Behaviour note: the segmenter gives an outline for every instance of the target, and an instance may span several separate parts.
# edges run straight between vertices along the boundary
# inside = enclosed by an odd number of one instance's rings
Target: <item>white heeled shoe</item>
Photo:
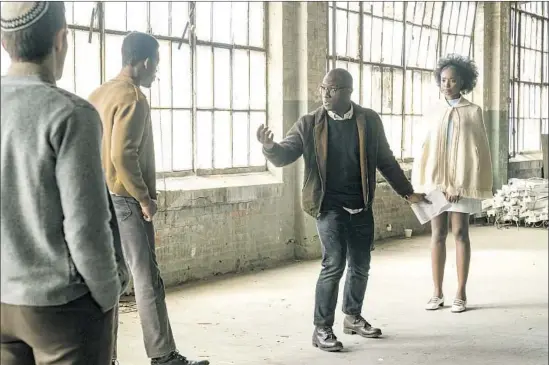
[[[426,305],[425,308],[427,310],[436,310],[442,308],[444,304],[444,297],[432,297]]]
[[[459,299],[455,299],[452,306],[451,311],[451,312],[456,313],[460,313],[466,311],[466,306],[467,302],[463,300]]]

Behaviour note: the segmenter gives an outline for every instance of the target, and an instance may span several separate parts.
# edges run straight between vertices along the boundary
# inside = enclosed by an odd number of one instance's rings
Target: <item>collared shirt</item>
[[[333,119],[337,121],[340,121],[352,119],[354,115],[354,108],[352,104],[351,105],[349,111],[344,114],[343,117],[340,116],[335,113],[336,112],[331,111],[327,111],[329,116]]]

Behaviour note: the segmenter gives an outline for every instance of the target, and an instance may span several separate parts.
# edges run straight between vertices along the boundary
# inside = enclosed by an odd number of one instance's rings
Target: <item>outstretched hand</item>
[[[262,144],[265,149],[271,149],[274,145],[273,137],[274,137],[272,132],[269,128],[262,124],[263,125],[260,125],[256,133],[257,140]]]
[[[426,194],[422,193],[414,193],[410,195],[409,195],[407,199],[407,201],[411,204],[416,204],[421,202],[429,204],[431,204],[431,202],[426,198]]]

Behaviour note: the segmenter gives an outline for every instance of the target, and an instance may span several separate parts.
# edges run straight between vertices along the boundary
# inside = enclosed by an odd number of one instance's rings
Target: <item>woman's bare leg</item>
[[[458,287],[456,295],[456,299],[467,300],[466,293],[466,287],[469,271],[471,254],[471,250],[469,234],[469,214],[465,213],[450,212],[450,217],[452,228],[452,232],[454,236],[456,245],[456,258],[458,281]]]
[[[432,273],[434,288],[433,296],[435,297],[442,298],[443,294],[443,288],[442,290],[446,257],[446,238],[448,234],[448,213],[445,212],[431,220],[432,237],[431,238],[431,251]]]

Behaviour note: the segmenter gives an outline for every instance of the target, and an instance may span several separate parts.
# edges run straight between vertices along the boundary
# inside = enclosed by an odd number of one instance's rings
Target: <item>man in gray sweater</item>
[[[64,3],[60,2],[4,2],[1,14],[2,44],[12,60],[7,76],[2,78],[1,87],[1,352],[0,364],[7,365],[45,364],[54,365],[104,365],[109,363],[112,351],[113,329],[113,309],[128,278],[128,273],[122,258],[119,234],[101,166],[101,122],[97,112],[87,101],[55,86],[61,77],[68,46]]]

